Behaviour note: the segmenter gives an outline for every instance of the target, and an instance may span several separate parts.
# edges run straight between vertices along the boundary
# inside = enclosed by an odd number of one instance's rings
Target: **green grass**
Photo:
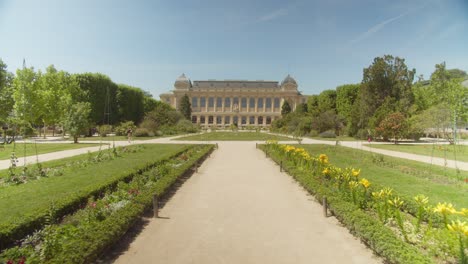
[[[391,187],[400,195],[408,197],[410,199],[418,194],[424,194],[430,198],[430,203],[435,204],[438,202],[452,202],[458,209],[468,207],[468,185],[464,182],[468,177],[468,172],[455,170],[414,161],[373,154],[368,152],[339,146],[313,145],[300,145],[310,152],[314,156],[324,153],[329,156],[330,163],[339,167],[352,167],[361,169],[361,176],[368,179],[372,184],[384,187]],[[374,157],[383,158],[383,162],[376,161]]]
[[[290,141],[294,140],[291,138],[263,133],[257,132],[211,132],[207,133],[178,138],[175,140],[182,140],[205,141],[212,141],[210,140],[217,141],[215,140],[222,141],[257,141],[255,140],[262,141],[271,140]]]
[[[316,136],[318,137],[307,137],[309,138],[318,140],[333,141],[356,141],[357,139],[353,137],[345,136],[338,136],[335,138],[327,138]]]
[[[449,159],[450,160],[456,160],[461,161],[468,162],[468,146],[464,145],[445,145],[411,144],[367,144],[365,145],[374,148],[396,151],[398,151],[416,154],[436,157]]]
[[[16,147],[14,143],[10,144],[2,145],[5,147],[3,148],[0,147],[0,160],[9,159],[14,149],[15,149],[15,153],[17,157],[24,157],[25,149],[26,145],[26,156],[36,155],[36,145],[37,147],[37,154],[41,154],[65,150],[82,148],[86,147],[99,146],[99,144],[94,144],[90,143],[86,144],[78,143],[80,144],[66,143],[43,143],[45,144],[40,143],[36,144],[32,143],[16,143],[16,145]]]
[[[115,179],[116,175],[121,175],[131,172],[136,168],[144,166],[150,162],[166,158],[185,148],[185,145],[171,144],[164,145],[160,144],[156,145],[144,145],[142,150],[135,153],[122,153],[123,157],[90,165],[83,168],[66,170],[64,176],[59,176],[43,178],[20,185],[0,187],[0,225],[11,223],[25,215],[32,215],[49,207],[53,202],[76,196],[80,193],[88,191],[95,186],[102,185]],[[80,159],[86,159],[87,154],[72,158],[75,160]],[[59,165],[59,160],[54,162]],[[47,166],[51,166],[50,162]]]
[[[126,141],[128,140],[127,136],[108,136],[106,137],[85,137],[79,138],[79,141],[98,141],[98,142],[102,140],[103,141]],[[132,137],[132,140],[149,140],[154,139],[161,138],[161,136],[154,136],[152,137]]]

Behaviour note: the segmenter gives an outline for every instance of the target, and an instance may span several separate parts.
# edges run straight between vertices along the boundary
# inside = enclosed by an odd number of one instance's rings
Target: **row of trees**
[[[81,134],[83,129],[105,124],[113,125],[126,121],[131,121],[136,124],[142,122],[146,114],[154,109],[159,102],[152,98],[151,94],[138,88],[127,85],[114,83],[108,76],[98,73],[71,74],[62,70],[58,70],[52,65],[46,68],[44,72],[40,70],[36,71],[33,67],[25,67],[17,70],[15,74],[8,72],[6,64],[0,59],[0,121],[3,126],[17,127],[23,129],[20,133],[24,134],[33,128],[55,127],[64,125],[70,129],[77,126],[79,120],[84,119],[88,123],[80,126]]]
[[[457,69],[447,70],[445,63],[437,64],[429,80],[424,80],[423,76],[419,76],[417,82],[414,81],[416,73],[415,69],[408,69],[403,58],[387,55],[373,59],[373,63],[363,71],[363,81],[359,84],[350,84],[339,86],[334,90],[326,90],[318,95],[313,95],[308,98],[307,106],[298,106],[295,112],[285,115],[283,119],[274,122],[273,129],[302,135],[315,131],[319,133],[332,130],[337,136],[345,134],[362,138],[370,136],[378,136],[385,139],[398,138],[403,136],[416,138],[429,129],[433,129],[436,134],[442,134],[450,139],[455,138],[448,127],[456,127],[457,123],[466,122],[468,113],[468,89],[460,83],[468,77],[465,71]]]

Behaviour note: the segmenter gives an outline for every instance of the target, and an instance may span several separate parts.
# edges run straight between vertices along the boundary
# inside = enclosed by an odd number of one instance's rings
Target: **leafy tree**
[[[52,125],[55,133],[55,125],[59,123],[63,120],[67,110],[68,110],[72,103],[72,91],[77,90],[79,86],[69,73],[62,71],[57,71],[53,65],[50,65],[40,79],[40,95],[44,110],[44,114],[42,118],[45,130],[46,125]]]
[[[468,78],[468,74],[464,71],[459,69],[448,69],[447,71],[450,78],[451,79],[457,79],[464,80]]]
[[[121,121],[132,121],[136,124],[140,123],[143,120],[145,112],[144,105],[144,94],[142,90],[138,88],[123,84],[119,84],[117,92],[117,101],[118,119]]]
[[[191,120],[191,111],[192,113],[191,105],[189,97],[188,97],[186,93],[181,99],[180,105],[179,107],[180,111],[185,118],[185,119],[190,120]]]
[[[308,112],[308,108],[306,103],[300,103],[302,104],[298,104],[296,108],[295,113],[300,114],[304,114]]]
[[[319,112],[318,105],[318,95],[312,95],[307,98],[307,105],[308,113],[309,113],[313,116],[318,116]]]
[[[436,64],[436,69],[431,76],[431,84],[432,88],[439,94],[440,102],[442,102],[449,106],[451,114],[451,118],[453,126],[453,139],[454,139],[453,143],[455,143],[457,138],[456,133],[457,122],[461,120],[466,120],[468,113],[468,107],[466,98],[468,98],[468,88],[464,87],[461,83],[461,79],[452,79],[450,73],[446,69],[445,62],[440,64]]]
[[[339,117],[345,120],[345,124],[346,124],[348,128],[348,133],[352,123],[353,108],[358,106],[354,103],[357,101],[358,93],[360,85],[358,84],[348,84],[346,85],[341,85],[336,88],[336,111]]]
[[[397,142],[397,140],[401,138],[407,128],[406,118],[405,117],[402,113],[398,112],[394,112],[389,114],[381,121],[379,125],[376,129],[376,132],[384,138],[384,140],[388,140],[390,137],[394,138],[395,145]]]
[[[78,137],[82,134],[86,133],[90,125],[89,117],[91,112],[91,107],[90,103],[84,102],[79,102],[72,105],[66,116],[65,115],[64,126],[65,130],[68,131],[73,138],[74,139],[74,143],[78,143]]]
[[[415,70],[408,70],[403,58],[386,55],[383,57],[379,57],[375,58],[373,63],[369,67],[364,69],[363,78],[359,91],[360,109],[360,127],[364,128],[368,127],[369,118],[373,116],[378,108],[390,97],[395,103],[390,110],[407,113],[414,101],[414,97],[412,91],[412,83],[414,79]]]
[[[316,130],[320,132],[324,132],[328,130],[334,130],[336,135],[340,135],[340,132],[343,127],[343,119],[338,116],[335,112],[334,110],[329,110],[319,114],[319,116],[313,119],[312,122],[312,129]]]
[[[158,101],[153,98],[151,94],[150,93],[148,97],[148,92],[144,91],[145,93],[143,104],[144,104],[144,112],[147,113],[153,110],[156,106]]]
[[[92,123],[101,125],[102,124],[114,124],[118,123],[119,116],[117,100],[117,96],[118,86],[107,76],[100,73],[86,73],[82,74],[77,74],[76,79],[80,88],[83,92],[76,98],[74,98],[74,102],[89,102],[91,109],[90,117]]]
[[[15,104],[14,105],[15,119],[17,119],[17,123],[28,126],[39,123],[45,113],[44,103],[42,102],[40,80],[41,76],[41,72],[35,72],[33,67],[29,68],[24,67],[23,69],[18,69],[16,73],[16,77],[13,82],[14,91],[13,96]]]
[[[7,66],[0,58],[0,126],[7,122],[7,120],[13,109],[14,104],[13,95],[13,86],[12,88],[13,75],[7,71]]]
[[[281,111],[281,115],[284,116],[290,113],[291,112],[291,108],[289,102],[286,100],[285,100],[282,106]]]
[[[318,96],[318,107],[319,113],[321,113],[332,110],[332,111],[336,111],[336,102],[337,92],[334,90],[323,90]]]

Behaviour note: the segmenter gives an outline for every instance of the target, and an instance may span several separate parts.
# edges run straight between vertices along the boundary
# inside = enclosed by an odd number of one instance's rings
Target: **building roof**
[[[192,88],[208,88],[212,87],[221,88],[279,88],[278,81],[270,81],[258,80],[254,81],[242,80],[198,80],[193,82]]]
[[[288,74],[284,80],[282,81],[281,86],[283,86],[285,84],[290,83],[295,85],[296,87],[297,85],[297,83],[295,79]]]

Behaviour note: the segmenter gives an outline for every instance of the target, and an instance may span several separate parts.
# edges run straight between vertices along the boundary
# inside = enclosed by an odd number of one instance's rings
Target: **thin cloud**
[[[373,26],[363,33],[358,36],[354,39],[350,41],[350,44],[354,44],[363,40],[378,32],[383,29],[386,25],[395,21],[407,15],[409,13],[407,12],[394,17],[389,19],[388,19]]]
[[[258,18],[258,21],[261,22],[266,22],[274,20],[284,16],[288,15],[289,11],[289,8],[281,8],[269,13],[262,16]]]

